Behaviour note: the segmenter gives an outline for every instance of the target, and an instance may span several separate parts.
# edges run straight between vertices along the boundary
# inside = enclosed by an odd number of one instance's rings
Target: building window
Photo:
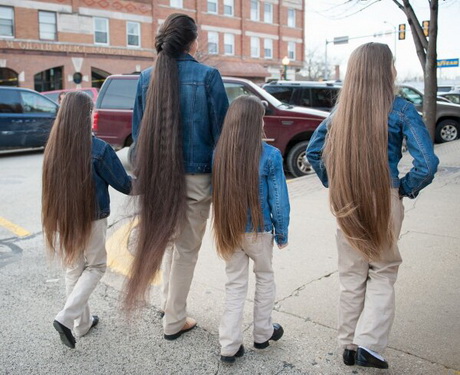
[[[291,60],[296,60],[296,43],[294,42],[288,42],[288,58]]]
[[[251,6],[250,19],[254,21],[258,21],[260,20],[259,11],[259,1],[257,0],[251,0]]]
[[[264,56],[266,59],[270,59],[273,58],[273,40],[271,39],[264,39]]]
[[[296,27],[296,14],[295,9],[289,8],[288,8],[288,21],[287,23],[288,27]]]
[[[211,54],[218,54],[219,48],[218,49],[219,36],[217,32],[208,32],[208,53]]]
[[[183,1],[181,0],[170,0],[170,6],[172,7],[179,8],[183,8]]]
[[[234,55],[234,46],[235,42],[234,34],[230,34],[226,33],[225,35],[224,33],[224,51],[225,55]]]
[[[127,22],[127,45],[129,46],[136,47],[140,47],[140,23],[136,22]]]
[[[207,12],[209,13],[213,13],[217,14],[218,12],[218,7],[217,0],[208,0],[207,3]]]
[[[256,58],[260,57],[260,41],[258,37],[251,37],[251,57],[256,57]]]
[[[34,75],[34,89],[39,92],[45,91],[58,90],[63,88],[63,66],[59,67],[55,67],[38,73]]]
[[[0,86],[18,86],[18,72],[17,74],[14,70],[7,68],[0,68]],[[2,112],[1,108],[0,112]]]
[[[273,23],[273,4],[269,3],[265,3],[264,6],[264,22],[269,23]]]
[[[233,16],[234,14],[234,0],[224,0],[224,15],[229,16]]]
[[[13,37],[14,35],[14,12],[13,8],[0,6],[0,36],[5,37]]]
[[[56,13],[54,12],[39,11],[39,34],[41,40],[56,40],[56,36],[57,32],[56,27]]]
[[[108,19],[106,18],[94,18],[94,40],[95,44],[108,44],[109,42],[108,35],[109,37],[108,30]]]

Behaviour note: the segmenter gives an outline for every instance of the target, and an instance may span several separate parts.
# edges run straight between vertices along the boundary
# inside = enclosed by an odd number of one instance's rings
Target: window
[[[14,70],[7,68],[1,68],[0,66],[0,86],[18,86],[18,72],[17,74]]]
[[[49,70],[42,71],[34,75],[34,89],[40,92],[44,91],[59,90],[63,88],[63,68],[62,66],[56,67],[48,69]]]
[[[172,7],[179,8],[183,8],[183,1],[181,0],[170,0],[170,6]]]
[[[273,57],[273,40],[271,39],[264,39],[264,57],[268,59],[274,58]]]
[[[405,99],[417,106],[423,104],[423,99],[421,95],[417,92],[407,87],[401,87],[399,90],[398,94]]]
[[[292,92],[292,88],[288,87],[278,86],[273,86],[267,85],[267,86],[263,88],[270,93],[270,94],[283,103],[289,104],[291,100]]]
[[[296,14],[295,9],[289,8],[288,8],[288,21],[287,23],[288,27],[296,27]]]
[[[259,21],[260,17],[259,16],[259,1],[257,0],[251,0],[251,3],[250,19],[254,21]]]
[[[96,44],[107,44],[109,43],[108,34],[108,19],[106,18],[94,18],[94,40]]]
[[[224,51],[225,55],[234,55],[234,34],[226,34],[228,33],[224,34]]]
[[[244,85],[236,83],[224,83],[224,85],[227,95],[228,99],[230,103],[238,97],[242,95],[249,96],[254,94],[249,91]]]
[[[39,11],[39,31],[40,39],[45,40],[56,40],[56,12],[51,12]]]
[[[260,41],[258,37],[251,37],[251,45],[250,43],[251,49],[251,57],[260,57]]]
[[[134,105],[134,99],[136,95],[136,91],[138,80],[126,79],[111,79],[103,95],[100,105],[100,109],[119,109],[132,110]]]
[[[14,35],[14,12],[13,8],[0,6],[0,36],[7,37],[13,37]]]
[[[0,88],[0,96],[2,99],[0,103],[0,113],[22,113],[22,107],[20,98],[18,90],[6,90]]]
[[[127,22],[127,45],[130,46],[136,47],[140,47],[140,23],[136,22]]]
[[[32,92],[21,91],[21,95],[23,104],[23,109],[24,113],[57,113],[57,107],[55,103],[51,101],[46,99],[42,96],[36,93]]]
[[[208,32],[208,53],[211,54],[218,54],[219,49],[218,46],[219,37],[217,32]]]
[[[224,15],[231,16],[233,16],[234,2],[234,0],[224,0]]]
[[[288,42],[288,58],[291,60],[295,60],[296,58],[296,43],[294,42]]]
[[[273,23],[273,5],[269,3],[265,3],[264,6],[264,22],[269,23]]]
[[[217,0],[208,0],[207,3],[207,12],[210,13],[218,13],[218,7]]]

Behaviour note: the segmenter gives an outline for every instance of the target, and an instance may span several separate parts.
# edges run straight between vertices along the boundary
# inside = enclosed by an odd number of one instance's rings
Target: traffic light
[[[427,37],[429,36],[429,27],[430,21],[426,20],[422,22],[422,26],[424,35]]]
[[[406,36],[406,24],[399,24],[398,31],[398,39],[400,40],[404,40]]]

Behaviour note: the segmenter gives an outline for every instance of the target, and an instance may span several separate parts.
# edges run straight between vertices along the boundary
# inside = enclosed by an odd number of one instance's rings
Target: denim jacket
[[[103,219],[109,216],[110,212],[110,198],[108,190],[108,185],[125,194],[129,194],[131,189],[131,177],[128,176],[122,164],[112,147],[102,140],[93,136],[92,141],[92,171],[96,194],[96,207],[95,220]]]
[[[392,108],[388,118],[388,155],[392,186],[394,188],[398,188],[401,196],[405,196],[411,198],[415,198],[422,189],[431,183],[437,170],[439,161],[434,153],[432,141],[421,117],[413,105],[400,97],[395,97]],[[325,187],[328,187],[328,180],[326,168],[322,160],[322,151],[327,133],[333,113],[323,121],[313,134],[307,148],[307,158]],[[398,164],[402,156],[402,144],[405,137],[408,151],[413,158],[413,168],[401,178],[399,177]]]
[[[211,173],[212,164],[212,153],[220,135],[224,119],[229,105],[228,100],[221,76],[217,69],[198,63],[190,54],[182,54],[177,60],[179,73],[181,118],[182,125],[184,165],[186,173]],[[139,78],[132,119],[132,130],[133,140],[137,140],[140,130],[140,125],[145,109],[147,94],[152,68],[148,68],[141,73]]]
[[[276,148],[263,142],[263,149],[259,165],[259,192],[265,232],[274,232],[275,236],[275,240],[278,245],[282,245],[288,243],[288,229],[290,217],[290,205],[286,181],[283,168],[283,161],[280,151]],[[246,228],[246,232],[254,232],[250,213],[248,213],[248,219]]]

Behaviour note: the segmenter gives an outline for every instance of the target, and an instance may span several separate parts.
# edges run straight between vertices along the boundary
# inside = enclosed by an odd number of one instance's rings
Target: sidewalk
[[[413,201],[405,199],[405,218],[399,245],[403,259],[396,288],[396,316],[389,347],[385,355],[390,365],[389,371],[344,366],[336,341],[336,323],[338,292],[337,259],[335,240],[335,220],[329,211],[327,190],[322,187],[315,175],[289,181],[292,210],[289,247],[285,250],[275,250],[274,263],[277,286],[277,300],[273,316],[285,329],[285,336],[265,350],[253,349],[251,331],[254,286],[249,289],[244,318],[246,354],[232,366],[221,364],[219,357],[218,332],[219,319],[223,310],[225,277],[224,264],[216,255],[209,227],[205,237],[188,302],[189,315],[197,319],[199,327],[172,342],[164,340],[161,322],[158,314],[159,298],[158,287],[152,288],[150,305],[139,313],[129,324],[119,310],[119,299],[124,277],[114,270],[109,270],[91,298],[92,311],[102,320],[90,335],[77,341],[77,348],[71,351],[62,345],[51,324],[64,299],[64,283],[62,271],[56,267],[48,267],[42,252],[42,240],[40,236],[29,238],[23,241],[24,254],[20,262],[0,269],[1,298],[0,303],[0,374],[396,374],[460,374],[460,225],[460,140],[435,147],[441,161],[436,180]],[[126,202],[123,196],[113,193],[110,237],[127,228]],[[402,162],[403,168],[410,168],[407,155]]]

